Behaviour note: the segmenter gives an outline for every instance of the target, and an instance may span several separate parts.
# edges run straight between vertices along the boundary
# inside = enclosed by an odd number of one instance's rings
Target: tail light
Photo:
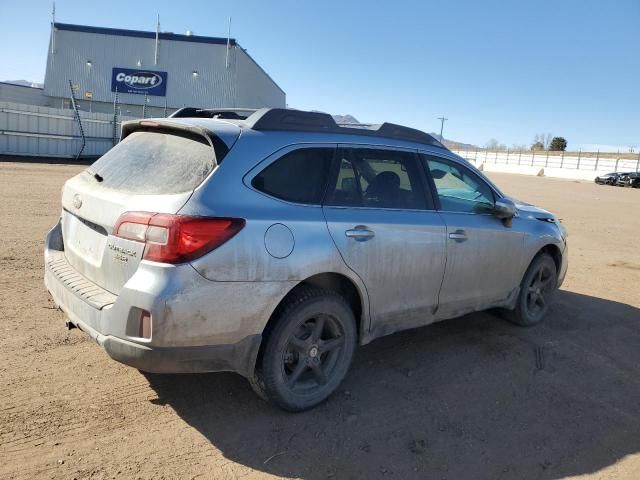
[[[243,228],[246,220],[235,218],[207,217],[188,216],[142,212],[126,212],[118,220],[112,233],[118,237],[146,243],[143,258],[147,260],[166,263],[180,263],[196,259],[220,246],[231,238]]]

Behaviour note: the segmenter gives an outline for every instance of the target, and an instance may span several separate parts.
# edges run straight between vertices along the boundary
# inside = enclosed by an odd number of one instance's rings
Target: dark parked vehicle
[[[626,176],[626,180],[623,186],[635,188],[640,188],[640,172],[632,172]]]
[[[617,172],[609,173],[595,177],[595,183],[597,184],[612,185],[616,185],[619,177],[627,174],[625,173]]]
[[[627,185],[629,176],[633,174],[635,172],[625,172],[623,173],[619,173],[615,180],[614,185],[623,187]]]

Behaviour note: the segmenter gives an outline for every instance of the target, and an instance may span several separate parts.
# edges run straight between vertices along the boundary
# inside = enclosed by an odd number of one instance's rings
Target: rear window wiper
[[[105,179],[104,178],[96,172],[89,168],[87,168],[86,171],[88,173],[93,177],[94,177],[96,181],[101,182]]]

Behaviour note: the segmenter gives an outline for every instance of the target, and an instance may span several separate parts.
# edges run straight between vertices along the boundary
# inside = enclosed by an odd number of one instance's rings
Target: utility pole
[[[447,118],[443,117],[438,117],[438,118],[441,122],[440,140],[441,143],[443,140],[443,132],[444,122],[448,120]]]

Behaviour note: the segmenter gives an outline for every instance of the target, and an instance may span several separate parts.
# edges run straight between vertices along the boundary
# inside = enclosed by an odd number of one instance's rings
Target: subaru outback
[[[314,407],[334,392],[347,373],[357,345],[367,344],[377,337],[490,308],[500,309],[506,318],[525,327],[541,322],[567,270],[566,231],[557,218],[547,211],[505,196],[490,179],[427,133],[398,125],[338,125],[329,114],[285,109],[263,109],[255,111],[199,110],[186,108],[167,119],[140,120],[124,123],[120,143],[63,186],[61,218],[47,236],[45,250],[45,285],[66,316],[68,328],[77,327],[97,341],[113,359],[146,372],[167,373],[233,371],[246,377],[257,394],[284,409],[298,411]]]

